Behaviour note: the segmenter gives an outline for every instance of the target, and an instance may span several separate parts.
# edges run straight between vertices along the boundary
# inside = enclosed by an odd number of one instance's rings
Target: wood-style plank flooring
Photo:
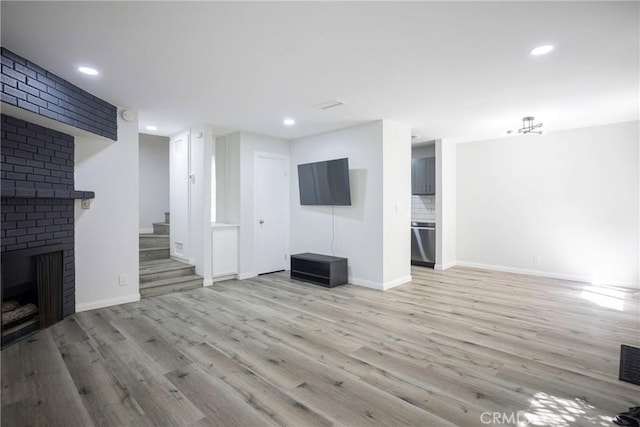
[[[266,425],[319,426],[337,425],[434,426],[528,425],[563,426],[609,426],[612,415],[640,404],[640,387],[617,380],[620,344],[640,345],[640,314],[638,298],[628,293],[613,294],[607,302],[622,304],[622,310],[603,307],[589,300],[583,283],[460,268],[440,272],[414,267],[412,283],[384,292],[349,285],[332,289],[291,281],[284,272],[248,280],[221,282],[209,288],[149,298],[139,302],[76,314],[2,352],[2,425],[115,426],[173,425],[180,426],[259,426]]]

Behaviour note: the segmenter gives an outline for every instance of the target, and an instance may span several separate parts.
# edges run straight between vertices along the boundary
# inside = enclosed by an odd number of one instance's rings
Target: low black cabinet
[[[291,278],[320,285],[326,287],[333,287],[345,284],[347,283],[347,259],[343,258],[330,256],[311,253],[300,253],[302,254],[291,255]]]

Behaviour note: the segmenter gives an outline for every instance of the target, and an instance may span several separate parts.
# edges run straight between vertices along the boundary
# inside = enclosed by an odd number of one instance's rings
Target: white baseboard
[[[477,268],[482,269],[504,272],[529,275],[558,279],[580,282],[592,284],[593,277],[555,272],[535,270],[496,265],[462,261],[456,261],[455,265],[463,267]],[[639,283],[631,281],[620,281],[602,280],[606,285],[625,288],[636,290],[640,287]]]
[[[179,256],[175,255],[171,254],[173,255],[170,255],[170,258],[181,262],[189,264],[194,265],[189,259],[183,258]]]
[[[351,284],[365,287],[378,290],[382,290],[384,289],[384,285],[382,283],[376,282],[371,281],[354,277],[349,277],[348,279],[348,283]]]
[[[140,293],[134,294],[121,297],[99,300],[86,303],[77,303],[75,309],[76,312],[80,312],[102,308],[117,305],[129,303],[136,302],[140,300]]]
[[[402,277],[398,279],[392,281],[386,282],[383,285],[383,290],[388,290],[395,287],[408,283],[412,281],[412,279],[411,275],[407,275],[409,276]]]
[[[213,285],[214,281],[211,277],[210,279],[203,279],[203,287],[208,287]]]
[[[412,279],[410,275],[404,277],[383,283],[352,277],[348,277],[348,283],[354,285],[361,286],[377,290],[386,290],[411,282]]]
[[[237,279],[238,279],[238,275],[235,273],[228,273],[230,274],[222,275],[217,275],[212,278],[212,284],[215,283],[228,280]]]
[[[258,275],[258,274],[254,272],[246,272],[244,273],[240,273],[238,274],[238,278],[239,280],[243,280],[255,277],[259,276]]]
[[[449,262],[444,264],[436,263],[434,266],[434,270],[437,270],[442,271],[455,266],[458,265],[456,260],[452,262]]]
[[[139,229],[139,234],[152,234],[153,232],[153,228],[143,228]]]

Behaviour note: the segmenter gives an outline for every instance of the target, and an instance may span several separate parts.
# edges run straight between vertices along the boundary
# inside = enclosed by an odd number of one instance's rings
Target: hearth
[[[54,246],[7,252],[3,254],[2,273],[2,349],[22,338],[39,329],[48,327],[62,318],[62,312],[64,268],[62,247],[58,245]]]

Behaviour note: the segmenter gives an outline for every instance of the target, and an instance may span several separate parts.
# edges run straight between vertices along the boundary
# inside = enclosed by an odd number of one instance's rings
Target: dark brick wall
[[[113,140],[117,140],[117,108],[109,103],[92,95],[67,81],[2,47],[1,52],[1,72],[2,90],[0,94],[2,102],[6,103]]]
[[[61,246],[65,264],[63,287],[63,317],[75,312],[74,222],[74,195],[93,195],[92,193],[74,191],[74,140],[71,136],[8,116],[2,114],[1,119],[0,160],[0,167],[2,195],[0,199],[0,233],[2,254],[14,251],[28,250],[52,246]]]
[[[55,194],[54,190],[74,191],[74,137],[5,115],[1,115],[0,120],[0,159],[1,165],[0,174],[2,189],[18,188],[23,189],[32,189],[34,198],[36,190],[50,190],[41,193],[41,197],[51,197]]]
[[[20,250],[31,249],[60,245],[63,252],[64,265],[63,286],[63,317],[75,312],[75,275],[74,252],[74,199],[22,198],[2,198],[0,200],[1,206],[1,227],[0,232],[2,253]]]

